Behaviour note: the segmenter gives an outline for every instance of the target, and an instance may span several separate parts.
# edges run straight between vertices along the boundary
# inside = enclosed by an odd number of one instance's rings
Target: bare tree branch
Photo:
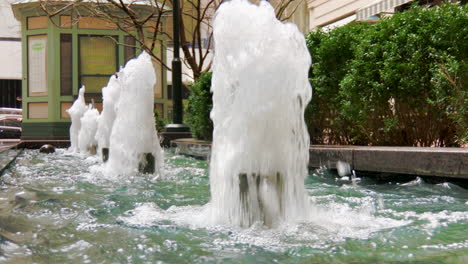
[[[304,3],[305,0],[299,0],[295,7],[293,8],[291,12],[289,12],[289,15],[284,16],[278,19],[282,20],[280,21],[285,21],[291,19],[292,17],[303,3]]]
[[[136,0],[129,1],[121,0],[98,0],[82,2],[84,0],[54,1],[40,0],[40,7],[55,25],[57,19],[52,19],[61,14],[66,14],[72,17],[72,23],[77,23],[81,17],[95,17],[110,23],[129,36],[134,38],[136,45],[130,45],[123,43],[117,43],[122,46],[139,48],[151,55],[154,60],[166,69],[171,70],[164,59],[153,52],[159,45],[167,51],[167,41],[173,40],[172,32],[164,27],[165,19],[171,17],[172,0],[148,0],[144,4]],[[183,53],[183,62],[191,71],[192,78],[197,79],[202,73],[210,70],[212,63],[209,57],[213,43],[212,44],[213,33],[212,21],[215,11],[225,0],[178,0],[182,3],[179,11],[181,15],[180,26],[180,34],[181,49]],[[290,19],[295,12],[301,7],[305,0],[272,0],[277,18],[284,21]]]

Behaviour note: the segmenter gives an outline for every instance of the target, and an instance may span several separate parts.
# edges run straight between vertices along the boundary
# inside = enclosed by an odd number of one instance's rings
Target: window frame
[[[114,35],[92,34],[79,34],[77,35],[78,39],[78,87],[82,87],[83,85],[82,78],[85,77],[105,77],[108,79],[117,72],[118,72],[119,66],[119,47],[118,43],[119,37],[118,35]],[[84,37],[109,37],[114,38],[115,42],[115,64],[116,66],[114,70],[114,73],[110,74],[82,74],[82,62],[81,55],[82,51],[81,40]],[[102,94],[102,89],[101,92],[85,92],[86,96],[91,97],[100,97]]]
[[[26,68],[27,88],[27,97],[45,97],[49,96],[48,81],[49,81],[48,70],[49,72],[48,65],[48,59],[49,53],[48,55],[49,35],[46,33],[42,33],[38,34],[30,34],[26,36],[26,52],[27,52],[26,56],[27,64]],[[30,42],[30,38],[33,37],[38,37],[40,36],[45,36],[45,60],[44,64],[45,74],[44,78],[45,80],[45,85],[46,91],[41,93],[35,92],[33,93],[31,90],[31,64]]]
[[[60,90],[60,96],[73,96],[73,45],[73,34],[71,33],[60,33],[59,42],[60,40],[60,51],[59,49],[60,57],[60,82],[59,86]],[[70,72],[69,80],[68,80],[70,87],[69,86],[66,94],[64,91],[64,87],[63,89],[65,79],[63,75],[63,69],[64,65],[63,64],[65,61],[64,59],[65,57],[63,53],[64,52],[62,48],[62,38],[63,36],[67,36],[71,39],[70,40],[69,60],[66,61],[68,65]]]

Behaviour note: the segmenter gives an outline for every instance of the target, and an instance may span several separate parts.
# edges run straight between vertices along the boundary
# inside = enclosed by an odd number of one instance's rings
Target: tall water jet
[[[222,4],[217,11],[214,22],[214,34],[215,50],[212,85],[213,97],[213,108],[211,115],[214,124],[213,147],[210,168],[210,178],[213,213],[217,222],[236,226],[247,227],[256,222],[261,222],[267,226],[275,226],[284,221],[292,222],[304,220],[308,217],[308,202],[304,182],[307,171],[309,138],[304,120],[304,110],[311,97],[311,88],[307,78],[311,62],[304,38],[295,25],[278,21],[271,5],[263,1],[257,6],[245,0],[234,0]]]
[[[120,86],[120,95],[115,109],[116,117],[112,127],[112,131],[110,136],[109,155],[109,159],[106,165],[106,169],[109,173],[116,174],[133,174],[139,170],[145,172],[160,174],[160,169],[163,163],[163,153],[159,143],[159,139],[156,130],[154,116],[154,86],[156,82],[156,77],[151,58],[147,53],[143,52],[138,58],[130,60],[120,72],[118,79]]]
[[[69,109],[65,111],[70,115],[71,119],[70,134],[70,139],[71,145],[70,150],[74,152],[79,152],[79,134],[81,127],[81,118],[87,109],[84,96],[85,90],[84,86],[80,88],[78,97]]]
[[[118,74],[112,76],[109,81],[106,87],[102,88],[103,100],[103,109],[101,114],[98,119],[98,128],[96,134],[96,140],[98,141],[98,145],[101,149],[101,153],[104,161],[107,161],[110,141],[110,137],[113,125],[116,117],[116,113],[115,108],[117,103],[119,99],[120,91],[120,83],[118,79]]]
[[[90,104],[80,120],[81,122],[81,128],[79,132],[78,139],[78,143],[80,152],[83,153],[92,155],[96,154],[97,147],[98,143],[95,138],[98,124],[98,120],[99,114],[98,110],[94,108],[92,104]]]

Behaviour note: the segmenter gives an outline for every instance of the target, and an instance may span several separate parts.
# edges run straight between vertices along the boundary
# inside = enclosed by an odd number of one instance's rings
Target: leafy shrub
[[[313,97],[311,102],[306,109],[305,117],[311,139],[311,144],[322,144],[326,143],[337,144],[350,144],[349,131],[352,123],[342,118],[339,114],[341,100],[340,95],[340,82],[347,73],[350,61],[354,58],[355,50],[360,40],[360,36],[362,31],[368,28],[369,24],[360,24],[352,23],[341,27],[337,28],[329,32],[318,31],[312,32],[306,38],[307,44],[312,57],[312,65],[309,74],[313,92]]]
[[[196,81],[193,85],[191,91],[190,95],[188,99],[188,103],[186,111],[187,112],[187,116],[186,120],[191,129],[193,135],[197,138],[207,140],[211,140],[213,131],[213,123],[210,118],[210,114],[212,107],[212,94],[210,90],[211,86],[211,73],[203,73]]]
[[[154,114],[156,129],[158,133],[160,133],[165,131],[165,127],[167,122],[163,119],[162,119],[158,110],[156,109],[154,109]]]
[[[311,71],[311,82],[314,88],[314,96],[307,112],[314,128],[311,133],[313,143],[329,143],[371,145],[457,146],[467,143],[467,94],[466,83],[468,72],[467,64],[468,60],[468,7],[455,4],[446,4],[439,8],[415,8],[383,20],[374,25],[348,25],[328,33],[318,32],[309,34],[307,42],[314,61]]]

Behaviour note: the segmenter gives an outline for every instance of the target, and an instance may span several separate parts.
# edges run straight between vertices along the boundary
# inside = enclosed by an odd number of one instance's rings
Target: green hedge
[[[165,127],[167,123],[167,121],[161,118],[159,111],[156,109],[154,109],[154,116],[156,129],[158,133],[158,134],[164,131],[165,131]]]
[[[308,107],[306,116],[312,143],[321,144],[396,145],[415,146],[458,146],[467,143],[467,90],[466,85],[468,70],[468,7],[455,4],[446,4],[439,8],[416,8],[397,14],[374,25],[362,24],[350,24],[327,33],[321,31],[310,33],[307,37],[307,42],[313,61],[310,77],[314,92],[312,102]]]
[[[193,136],[200,139],[210,140],[212,139],[213,125],[212,121],[210,118],[210,114],[212,107],[212,94],[210,90],[211,88],[211,79],[212,73],[203,73],[196,81],[192,86],[190,95],[188,100],[188,104],[186,110],[187,115],[186,120],[191,129]]]
[[[351,141],[349,130],[354,123],[341,117],[339,110],[341,109],[340,84],[341,80],[346,76],[351,60],[354,58],[355,50],[360,40],[360,35],[369,26],[366,24],[357,24],[353,23],[342,27],[337,28],[328,33],[317,31],[310,33],[307,37],[307,44],[312,57],[312,66],[309,73],[313,92],[312,100],[306,109],[305,117],[312,143],[315,144],[349,144]]]

